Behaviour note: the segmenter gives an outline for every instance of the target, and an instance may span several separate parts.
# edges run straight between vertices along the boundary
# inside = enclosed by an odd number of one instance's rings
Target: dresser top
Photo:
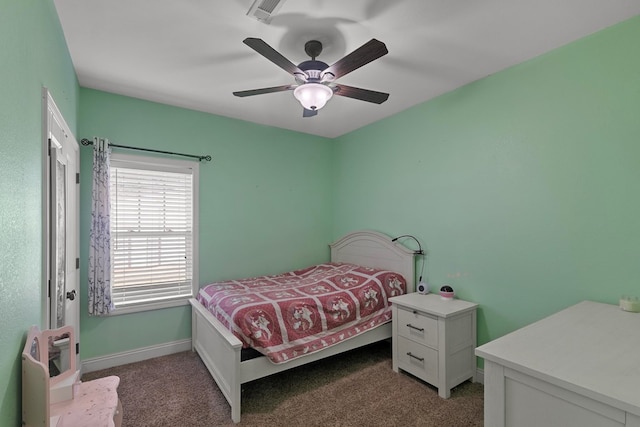
[[[633,413],[640,414],[640,325],[640,314],[623,311],[618,306],[588,301],[584,301],[481,346],[476,349],[476,355],[551,383],[603,401]]]
[[[394,304],[431,314],[436,316],[445,318],[451,316],[475,309],[478,304],[456,299],[444,299],[438,294],[433,293],[429,294],[410,293],[388,299]]]

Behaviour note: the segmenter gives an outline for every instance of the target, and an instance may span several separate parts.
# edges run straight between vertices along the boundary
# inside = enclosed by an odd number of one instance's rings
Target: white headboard
[[[414,251],[398,243],[392,242],[390,237],[378,232],[366,230],[351,232],[330,245],[332,261],[350,263],[368,267],[384,269],[394,271],[403,275],[407,282],[407,292],[415,292],[415,258]]]

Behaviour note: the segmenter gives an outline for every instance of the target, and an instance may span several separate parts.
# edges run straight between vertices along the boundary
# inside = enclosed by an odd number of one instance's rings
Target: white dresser
[[[640,426],[640,314],[626,312],[614,305],[585,301],[477,348],[476,355],[484,358],[485,408],[485,425],[495,427],[529,427],[548,426],[577,427]]]
[[[450,389],[468,379],[475,381],[476,361],[474,350],[476,343],[476,314],[477,304],[457,299],[443,300],[439,295],[411,293],[389,299],[392,303],[393,329],[392,335],[393,357],[393,370],[397,372],[401,369],[437,387],[439,396],[446,398],[450,397]]]

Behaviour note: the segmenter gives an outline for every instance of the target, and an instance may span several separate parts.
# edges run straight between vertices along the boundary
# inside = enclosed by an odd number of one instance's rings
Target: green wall
[[[200,208],[199,215],[200,261],[199,272],[201,284],[221,279],[279,272],[328,260],[331,231],[331,165],[333,144],[331,140],[287,131],[83,88],[80,92],[79,138],[105,137],[117,144],[202,155],[209,154],[214,160],[200,164]],[[88,317],[86,310],[82,310],[81,325],[82,358],[85,359],[190,338],[191,316],[190,306],[103,318]],[[81,254],[87,253],[91,193],[91,148],[84,147],[81,154]],[[81,300],[86,304],[87,257],[81,257]],[[119,150],[130,154],[131,150]]]
[[[615,303],[620,294],[639,294],[637,256],[640,244],[640,147],[640,60],[635,46],[640,37],[640,16],[631,20],[332,141],[78,87],[52,0],[0,0],[0,146],[0,187],[2,196],[0,220],[0,426],[20,424],[20,354],[28,326],[41,323],[42,279],[42,180],[41,87],[48,86],[77,139],[99,135],[121,144],[212,155],[214,162],[201,164],[200,252],[200,282],[279,271],[328,259],[327,242],[353,229],[371,228],[390,234],[414,233],[428,250],[426,276],[434,287],[450,282],[460,297],[479,302],[479,341],[483,343],[583,299]],[[105,318],[88,318],[83,309],[81,333],[83,359],[189,338],[190,318],[187,307]],[[91,161],[90,148],[81,148],[81,294],[86,295],[87,236]]]
[[[0,395],[0,426],[20,426],[21,376],[21,362],[20,357],[27,331],[31,325],[43,325],[42,312],[42,218],[42,86],[48,87],[72,130],[75,130],[78,98],[78,86],[62,33],[52,1],[32,0],[0,0],[0,148]]]
[[[370,228],[393,234],[415,234],[428,250],[426,277],[434,289],[449,282],[460,297],[479,303],[479,340],[481,344],[584,299],[616,304],[621,294],[640,295],[640,262],[640,112],[640,57],[636,43],[640,40],[640,16],[557,50],[474,83],[338,139],[334,156],[337,185],[334,196],[334,237],[356,228]]]

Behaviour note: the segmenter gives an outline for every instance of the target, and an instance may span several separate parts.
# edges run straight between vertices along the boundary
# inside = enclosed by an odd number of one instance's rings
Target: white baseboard
[[[484,370],[479,368],[477,368],[476,371],[476,382],[480,383],[484,385]]]
[[[187,339],[146,347],[140,348],[123,352],[82,360],[81,365],[81,372],[86,373],[131,363],[180,352],[191,350],[192,346],[192,339]]]

